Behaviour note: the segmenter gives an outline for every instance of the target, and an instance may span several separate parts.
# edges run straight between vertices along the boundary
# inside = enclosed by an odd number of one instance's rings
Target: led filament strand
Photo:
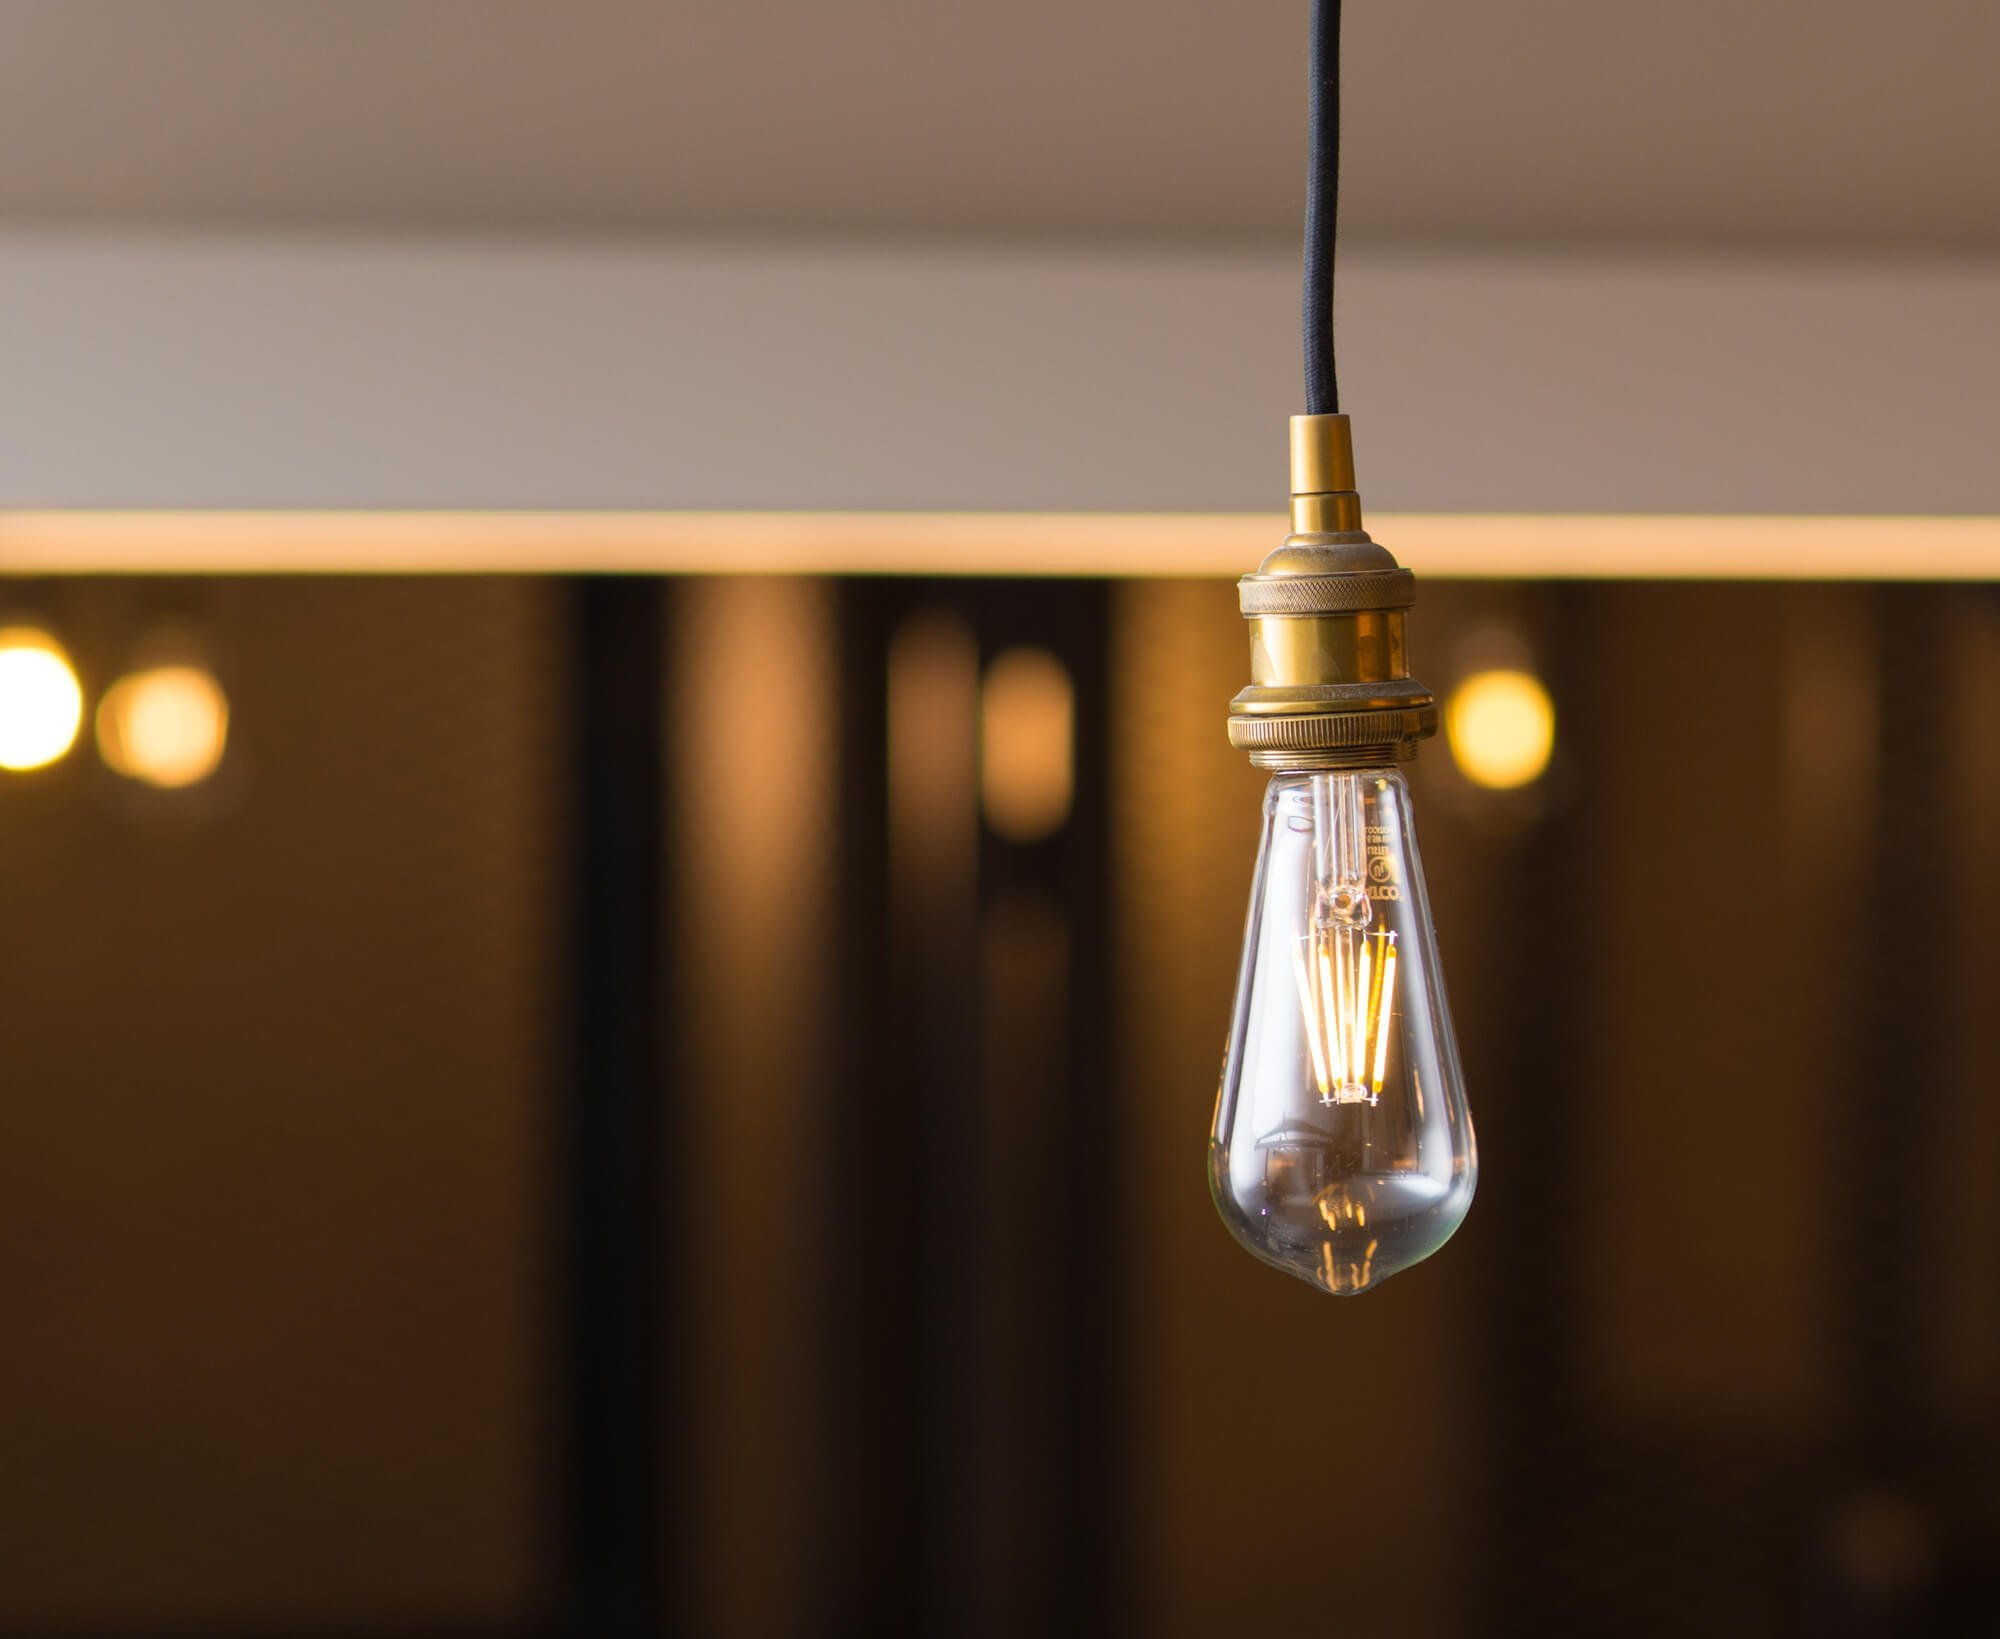
[[[1321,1103],[1379,1102],[1386,1073],[1397,969],[1396,933],[1385,928],[1334,927],[1317,928],[1298,943],[1294,964],[1306,1038]]]
[[[1312,833],[1311,876],[1312,925],[1295,954],[1295,971],[1308,1047],[1322,1104],[1378,1103],[1386,1070],[1388,1039],[1395,991],[1396,935],[1386,928],[1371,928],[1373,909],[1366,888],[1369,853],[1362,780],[1351,773],[1311,776]]]

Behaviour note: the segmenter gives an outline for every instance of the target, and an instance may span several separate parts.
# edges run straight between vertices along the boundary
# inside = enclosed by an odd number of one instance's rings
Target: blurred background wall
[[[77,745],[0,789],[0,1635],[970,1634],[1963,1633],[1996,1608],[2000,1219],[1995,1204],[2000,763],[1983,723],[2000,691],[1991,443],[2000,360],[2000,115],[1984,84],[2000,25],[1981,5],[1352,5],[1342,351],[1369,499],[1395,512],[1516,520],[1429,575],[1422,529],[1382,535],[1424,577],[1415,662],[1441,694],[1496,667],[1536,676],[1553,701],[1553,754],[1524,785],[1481,785],[1475,748],[1429,745],[1412,776],[1485,1167],[1479,1203],[1445,1254],[1361,1303],[1331,1303],[1245,1259],[1216,1221],[1201,1176],[1262,788],[1220,731],[1245,658],[1230,578],[1274,542],[1293,348],[1304,10],[1125,1],[1023,6],[413,3],[325,8],[0,3],[0,625],[59,639],[82,687]],[[1800,557],[1703,581],[1587,549],[1573,578],[1534,574],[1534,518],[1764,515],[1881,524],[1877,559]],[[228,692],[222,761],[185,789],[122,778],[95,714],[166,633]],[[1049,570],[1050,512],[1252,518],[1245,552],[1114,577],[1089,543]],[[901,512],[990,514],[976,575],[940,525],[893,574],[775,573],[804,531],[849,513],[858,561]],[[1969,531],[1950,579],[1899,580],[1945,518]],[[603,509],[648,509],[614,577]],[[433,526],[463,574],[409,574]]]
[[[7,1072],[4,1632],[541,1632],[593,1570],[572,1533],[577,1323],[626,1351],[641,1313],[658,1326],[645,1414],[612,1436],[660,1452],[650,1555],[661,1606],[695,1632],[1213,1630],[1341,1613],[1366,1631],[1469,1632],[1605,1619],[1639,1632],[1899,1631],[1989,1597],[1997,1233],[1983,1176],[1993,1154],[1996,761],[1976,717],[1995,692],[2000,610],[1985,588],[1443,583],[1425,596],[1425,670],[1445,689],[1502,653],[1553,690],[1555,760],[1525,789],[1482,789],[1439,744],[1416,765],[1424,837],[1487,1163],[1477,1214],[1444,1257],[1360,1304],[1331,1303],[1257,1269],[1219,1231],[1201,1184],[1201,1146],[1246,894],[1259,781],[1216,732],[1241,646],[1226,584],[715,579],[621,586],[659,603],[662,796],[660,1054],[648,1155],[658,1255],[612,1266],[623,1316],[579,1314],[575,1178],[576,992],[579,830],[575,596],[559,582],[240,579],[181,588],[234,706],[222,769],[186,792],[122,783],[85,748],[5,787]],[[115,672],[161,583],[61,580],[35,588],[87,680]],[[1931,656],[1920,686],[1893,669],[1910,642]],[[1735,663],[1689,667],[1690,630]],[[1879,1599],[1875,1628],[1831,1619]]]

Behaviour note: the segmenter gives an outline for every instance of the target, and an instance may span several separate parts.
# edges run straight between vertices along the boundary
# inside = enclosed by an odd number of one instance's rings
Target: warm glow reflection
[[[908,911],[916,923],[939,928],[971,901],[976,875],[975,743],[978,678],[977,640],[967,621],[946,610],[918,610],[899,623],[887,655],[888,814],[891,855],[897,862],[897,892],[909,895]]]
[[[1001,652],[988,666],[981,691],[980,779],[982,803],[987,822],[999,835],[1015,843],[1035,842],[1053,833],[1067,818],[1073,797],[1074,691],[1068,671],[1054,655],[1042,648],[1018,647]]]
[[[177,665],[138,671],[123,677],[106,692],[97,714],[97,741],[105,763],[118,773],[161,789],[192,786],[212,775],[222,759],[227,739],[228,705],[222,688],[208,671],[197,666]]]
[[[1532,674],[1516,670],[1491,670],[1470,675],[1453,692],[1445,708],[1446,730],[1452,756],[1463,774],[1475,784],[1492,789],[1512,789],[1528,784],[1546,771],[1554,741],[1554,709],[1546,690]]]
[[[63,756],[74,742],[82,719],[83,699],[80,684],[63,648],[40,629],[18,626],[0,629],[0,768],[19,771],[45,766]]]

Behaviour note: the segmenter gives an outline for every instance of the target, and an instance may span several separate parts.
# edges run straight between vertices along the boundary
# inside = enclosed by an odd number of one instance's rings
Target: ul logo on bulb
[[[1399,888],[1395,881],[1395,868],[1393,860],[1385,853],[1372,853],[1368,867],[1371,897],[1391,901],[1400,899]]]

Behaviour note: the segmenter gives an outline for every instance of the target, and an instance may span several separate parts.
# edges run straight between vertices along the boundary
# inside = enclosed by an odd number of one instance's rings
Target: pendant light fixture
[[[1399,767],[1439,725],[1433,694],[1409,675],[1405,635],[1415,578],[1363,530],[1348,417],[1339,411],[1332,329],[1339,120],[1339,0],[1312,0],[1308,177],[1303,314],[1307,413],[1291,418],[1291,536],[1239,583],[1241,613],[1250,625],[1251,683],[1230,702],[1229,740],[1271,773],[1231,1032],[1210,1147],[1211,1192],[1228,1229],[1252,1254],[1333,1294],[1363,1293],[1439,1249],[1463,1220],[1476,1188],[1476,1152],[1418,854],[1409,791]]]

